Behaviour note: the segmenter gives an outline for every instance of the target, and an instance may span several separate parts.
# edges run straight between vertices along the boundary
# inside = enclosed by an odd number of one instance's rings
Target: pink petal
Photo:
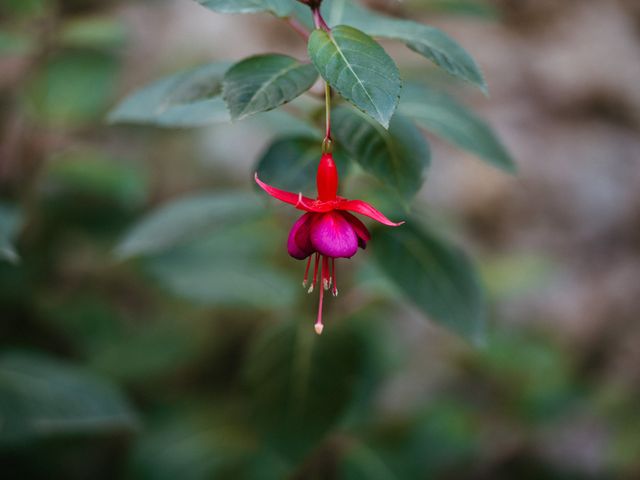
[[[298,193],[289,192],[275,188],[261,181],[258,177],[257,171],[254,176],[256,183],[271,196],[283,202],[296,206],[296,208],[303,210],[308,210],[309,206],[315,201],[311,198],[305,197]]]
[[[357,218],[353,215],[345,211],[340,211],[340,213],[350,224],[354,230],[358,238],[358,243],[361,249],[365,249],[367,243],[371,238],[371,234],[363,223]]]
[[[333,258],[350,258],[357,252],[358,246],[358,238],[356,233],[350,223],[341,213],[335,212],[329,212],[322,214],[318,214],[311,225],[310,234],[311,243],[314,249],[322,255]]]
[[[310,239],[310,228],[315,214],[311,213],[307,213],[303,215],[295,222],[290,231],[287,243],[288,253],[293,257],[297,259],[304,259],[315,252]]]
[[[399,226],[405,223],[404,221],[397,223],[392,222],[374,207],[366,202],[359,200],[345,200],[340,202],[336,209],[341,210],[348,210],[371,218],[387,226]]]

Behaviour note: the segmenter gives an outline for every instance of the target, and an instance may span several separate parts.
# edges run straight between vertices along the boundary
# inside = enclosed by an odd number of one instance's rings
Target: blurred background
[[[427,22],[445,30],[473,54],[485,72],[491,92],[489,99],[436,73],[422,58],[394,43],[384,43],[408,78],[423,78],[451,89],[492,124],[518,163],[520,173],[510,177],[431,137],[433,163],[418,202],[433,222],[474,256],[489,294],[490,318],[487,346],[478,350],[433,323],[395,292],[376,271],[366,251],[343,265],[341,296],[328,302],[326,334],[317,339],[312,330],[317,300],[298,289],[303,267],[288,257],[283,247],[292,215],[276,205],[257,220],[225,229],[185,247],[137,261],[117,261],[112,251],[127,230],[154,207],[184,194],[235,188],[252,192],[252,168],[274,135],[274,124],[260,120],[188,131],[106,125],[106,113],[128,92],[157,78],[200,63],[273,51],[304,57],[305,45],[284,23],[268,15],[220,16],[188,0],[2,0],[0,7],[0,460],[3,478],[130,479],[470,479],[575,479],[640,478],[640,115],[640,4],[634,0],[429,0],[369,2],[378,9]]]

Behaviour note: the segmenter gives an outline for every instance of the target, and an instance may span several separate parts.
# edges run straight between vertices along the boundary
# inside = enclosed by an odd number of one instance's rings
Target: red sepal
[[[346,210],[366,216],[385,225],[397,227],[405,223],[404,221],[397,223],[391,221],[373,206],[361,200],[343,200],[334,208],[341,210]]]
[[[271,186],[261,181],[258,177],[257,171],[254,176],[256,183],[266,192],[271,196],[285,203],[293,205],[300,210],[311,211],[318,211],[313,209],[312,205],[315,201],[313,199],[304,196],[300,193],[296,194],[296,193],[284,191]]]
[[[326,153],[322,155],[318,168],[316,179],[318,195],[318,200],[323,201],[332,201],[336,199],[338,188],[338,173],[332,154]]]

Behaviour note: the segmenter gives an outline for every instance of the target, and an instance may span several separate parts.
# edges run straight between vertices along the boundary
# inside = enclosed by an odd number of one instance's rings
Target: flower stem
[[[318,7],[312,8],[312,13],[315,27],[318,29],[321,29],[327,32],[330,32],[331,30],[327,23],[325,21],[320,11],[319,5]]]
[[[288,17],[284,19],[296,33],[298,33],[304,40],[308,41],[310,34],[306,27],[296,19],[291,17]]]
[[[328,82],[325,82],[325,105],[326,113],[325,111],[326,118],[325,127],[326,125],[325,134],[325,138],[323,144],[323,153],[331,153],[332,149],[331,128],[331,88]]]
[[[325,154],[332,153],[331,124],[331,116],[330,112],[331,108],[331,88],[328,82],[325,82],[325,98],[326,120],[326,125],[325,138],[322,145],[322,152]],[[315,28],[330,33],[331,29],[325,21],[320,10],[321,1],[313,3],[304,1],[301,3],[305,3],[310,6],[312,12]]]

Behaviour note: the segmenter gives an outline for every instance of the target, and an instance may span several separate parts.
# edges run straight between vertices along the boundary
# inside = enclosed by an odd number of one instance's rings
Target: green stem
[[[331,136],[331,88],[328,82],[325,82],[325,112],[326,124],[325,137],[323,141],[322,149],[323,153],[332,153],[333,148],[333,144]]]

